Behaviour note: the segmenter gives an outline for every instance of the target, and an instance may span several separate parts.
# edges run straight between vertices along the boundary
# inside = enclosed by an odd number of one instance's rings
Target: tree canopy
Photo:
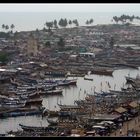
[[[5,63],[8,61],[8,54],[5,52],[0,52],[0,62]]]

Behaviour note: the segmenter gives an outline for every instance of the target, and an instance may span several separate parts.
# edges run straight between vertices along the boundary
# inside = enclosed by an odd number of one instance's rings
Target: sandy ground
[[[127,136],[127,130],[134,130],[135,131],[136,129],[137,133],[137,137],[140,137],[140,115],[137,117],[136,117],[129,121],[123,123],[123,125],[121,129],[122,131],[121,135],[120,133],[120,129],[119,129],[111,134],[110,136],[113,137],[117,136],[115,137]]]

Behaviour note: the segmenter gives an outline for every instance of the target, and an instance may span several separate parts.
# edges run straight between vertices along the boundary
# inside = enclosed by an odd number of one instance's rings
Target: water
[[[131,75],[129,76],[134,78],[139,74],[140,76],[140,70],[128,69],[124,69],[122,70],[115,70],[113,73],[113,77],[106,76],[92,75],[90,76],[95,80],[91,81],[86,80],[85,81],[83,77],[78,77],[77,86],[67,87],[63,89],[63,96],[52,96],[44,97],[43,102],[43,106],[51,110],[59,110],[59,108],[56,104],[61,102],[63,104],[72,105],[74,104],[74,100],[83,99],[84,99],[87,93],[91,93],[90,94],[94,93],[94,88],[96,92],[100,92],[101,90],[105,91],[109,91],[109,89],[121,90],[121,88],[126,82],[125,76]],[[39,126],[46,126],[49,124],[44,116],[43,120],[41,116],[23,116],[21,117],[12,117],[4,119],[0,119],[0,133],[6,133],[6,132],[11,130],[15,131],[17,130],[21,130],[20,126],[17,124],[21,123],[26,125]],[[109,82],[111,87],[112,88],[109,88],[106,82]],[[102,81],[102,85],[101,83]]]

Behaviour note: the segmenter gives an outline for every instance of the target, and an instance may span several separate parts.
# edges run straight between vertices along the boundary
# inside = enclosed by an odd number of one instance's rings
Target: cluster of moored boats
[[[84,100],[75,100],[73,105],[68,105],[58,104],[60,110],[58,111],[45,110],[43,113],[44,118],[45,117],[49,124],[48,126],[30,126],[22,124],[19,124],[23,131],[25,135],[25,132],[37,133],[37,136],[96,136],[98,135],[103,136],[108,136],[113,132],[121,128],[123,123],[130,120],[139,115],[139,106],[140,108],[139,99],[140,95],[139,90],[135,89],[134,83],[138,82],[138,79],[133,78],[133,82],[132,79],[127,77],[126,78],[127,82],[132,86],[127,88],[122,88],[122,90],[121,91],[111,90],[108,92],[103,92],[103,91],[99,93],[94,91],[93,93],[87,94],[87,95]]]
[[[27,78],[26,79],[25,77],[24,82],[26,81],[26,84],[21,84],[16,82],[16,80],[11,80],[9,84],[6,89],[6,92],[0,94],[0,117],[24,116],[29,115],[42,114],[45,108],[43,107],[42,106],[43,97],[51,95],[62,95],[63,90],[63,86],[76,85],[77,80],[75,79],[70,80],[66,79],[62,80],[35,80]],[[32,80],[35,82],[30,82]]]

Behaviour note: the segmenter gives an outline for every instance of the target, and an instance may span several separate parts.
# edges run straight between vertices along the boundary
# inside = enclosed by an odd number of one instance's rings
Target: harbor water
[[[48,109],[51,110],[59,110],[59,108],[57,104],[58,103],[69,105],[74,105],[74,100],[84,99],[87,93],[88,94],[94,94],[94,91],[98,92],[105,91],[109,91],[110,89],[115,90],[121,90],[121,87],[125,86],[126,81],[125,76],[135,77],[138,75],[140,75],[140,69],[137,70],[133,69],[122,69],[120,70],[115,70],[112,77],[110,76],[90,75],[90,78],[93,78],[93,81],[88,80],[84,80],[84,77],[74,77],[72,78],[77,78],[77,84],[76,86],[64,87],[63,90],[63,95],[53,96],[48,96],[43,98],[43,106]],[[46,126],[49,124],[48,123],[45,117],[34,115],[36,116],[26,116],[16,117],[12,117],[1,119],[0,120],[0,132],[1,134],[5,134],[7,132],[13,130],[11,131],[21,130],[21,128],[19,125],[19,123],[26,125],[37,126]],[[109,86],[108,84],[109,82]]]

